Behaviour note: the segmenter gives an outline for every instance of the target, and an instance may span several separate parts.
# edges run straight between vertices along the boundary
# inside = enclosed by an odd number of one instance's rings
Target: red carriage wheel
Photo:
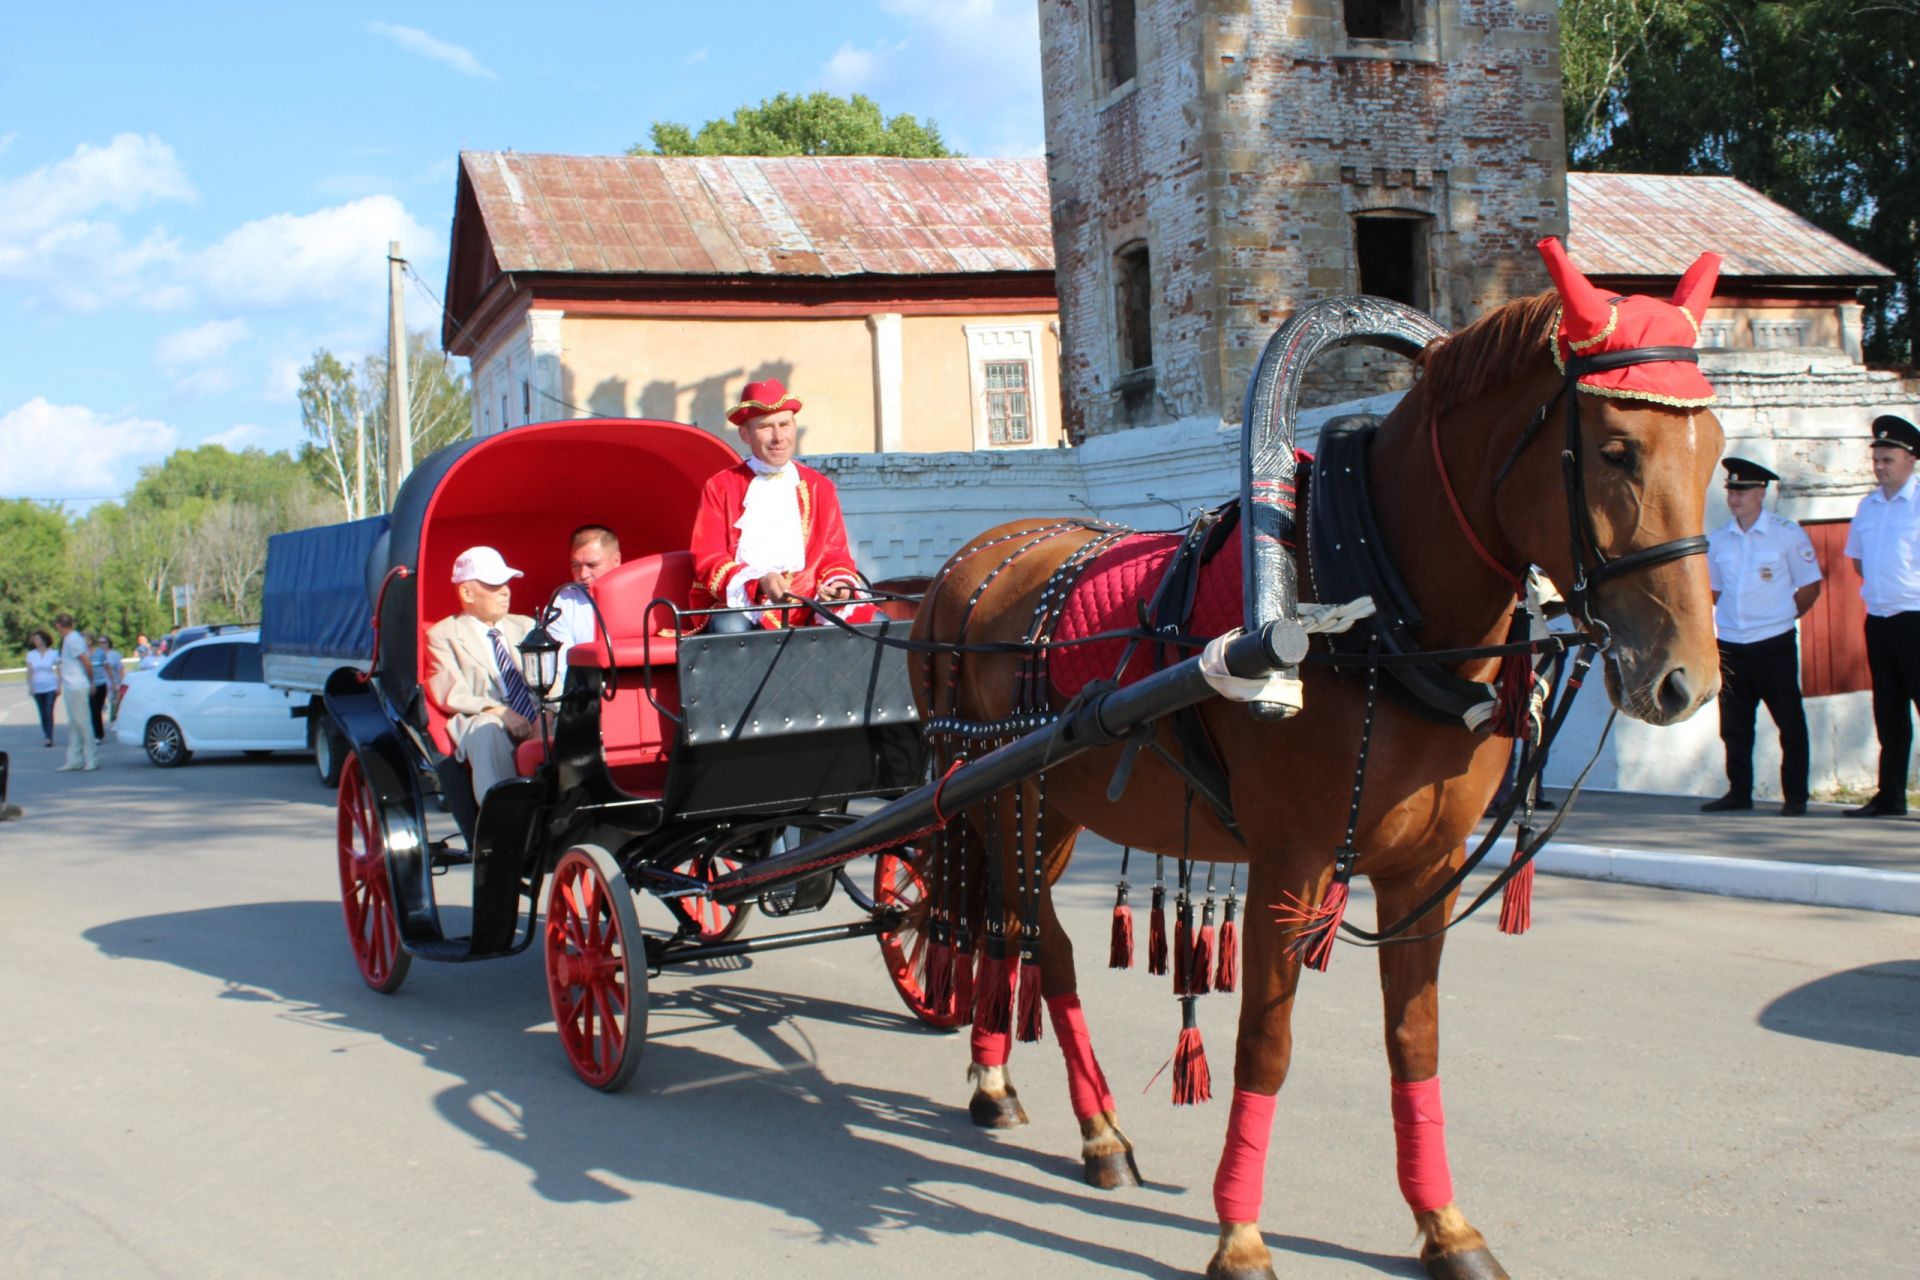
[[[747,922],[750,904],[722,905],[709,898],[689,896],[670,900],[673,911],[701,943],[729,942],[743,930]],[[701,852],[672,865],[669,870],[680,875],[709,882],[738,869],[744,863],[723,854]]]
[[[377,992],[390,993],[402,985],[412,958],[401,946],[385,855],[382,822],[375,797],[356,754],[349,754],[341,770],[337,806],[338,862],[344,918],[350,947],[365,983]]]
[[[571,1065],[584,1082],[606,1092],[618,1091],[631,1079],[641,1056],[647,1024],[647,983],[644,947],[636,910],[624,876],[614,858],[598,846],[576,846],[563,856],[554,872],[547,907],[544,948],[548,988],[560,1040]]]
[[[928,940],[925,906],[928,891],[920,869],[924,854],[911,850],[905,857],[897,850],[887,850],[877,855],[873,896],[876,911],[899,909],[905,912],[897,927],[876,934],[889,975],[906,1006],[924,1025],[948,1031],[965,1023],[966,1010],[938,1011],[926,997]]]

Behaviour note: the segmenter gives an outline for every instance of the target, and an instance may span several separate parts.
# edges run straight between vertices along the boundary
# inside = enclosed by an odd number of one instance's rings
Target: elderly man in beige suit
[[[510,579],[521,576],[491,547],[476,545],[455,560],[452,578],[462,609],[428,629],[428,696],[445,715],[458,758],[469,765],[476,802],[497,782],[516,776],[514,746],[537,733],[540,710],[520,671],[517,646],[534,626],[531,617],[509,614]]]

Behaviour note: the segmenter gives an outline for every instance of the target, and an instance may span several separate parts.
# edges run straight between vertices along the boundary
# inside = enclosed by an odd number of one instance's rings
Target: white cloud
[[[232,371],[225,366],[209,365],[194,370],[176,379],[173,389],[176,395],[190,399],[199,399],[219,395],[231,390],[235,384],[235,377]]]
[[[225,430],[208,435],[199,443],[204,444],[216,444],[233,451],[238,451],[253,443],[257,443],[264,434],[263,429],[256,424],[237,424]]]
[[[420,29],[376,21],[369,24],[369,30],[387,38],[404,50],[445,64],[466,75],[489,79],[498,79],[497,74],[482,64],[474,54],[464,47],[440,40]]]
[[[823,87],[833,92],[846,94],[863,91],[873,86],[882,70],[892,57],[908,47],[908,42],[902,41],[881,41],[868,48],[859,47],[849,42],[842,44],[822,67],[820,78]]]
[[[161,458],[175,447],[176,431],[164,422],[136,417],[107,418],[84,406],[52,404],[38,396],[0,417],[0,456],[8,459],[4,496],[85,502],[117,496],[130,486],[139,464]]]
[[[135,241],[114,218],[162,201],[193,201],[197,196],[170,147],[158,138],[127,133],[102,146],[81,143],[67,158],[14,178],[0,178],[0,280],[18,283],[30,299],[44,299],[72,310],[93,311],[122,300],[162,309],[183,301],[175,289],[153,282],[153,273],[181,258],[179,242],[155,227]]]
[[[384,295],[387,276],[387,245],[398,239],[407,253],[426,257],[436,242],[395,197],[380,194],[304,215],[280,214],[246,223],[195,257],[191,270],[206,295],[230,306],[275,307],[317,301],[361,301],[376,305]]]
[[[870,93],[890,112],[905,111],[940,124],[947,143],[966,153],[986,155],[1034,154],[1039,150],[1031,141],[1043,133],[1038,8],[1029,0],[881,0],[881,9],[900,24],[905,38],[895,43],[882,42],[867,48],[844,44],[823,66],[818,79],[823,88]],[[896,56],[910,44],[912,57]]]
[[[689,66],[706,62],[710,55],[710,50],[706,47],[702,47],[691,52],[683,58],[682,64]],[[0,145],[3,145],[3,140],[0,140]]]
[[[155,360],[161,368],[174,371],[211,362],[224,355],[236,345],[250,336],[250,327],[243,319],[229,319],[212,321],[166,335],[156,345]]]
[[[297,398],[299,387],[300,372],[306,362],[298,358],[282,357],[270,362],[263,394],[268,401],[276,403],[293,403]]]

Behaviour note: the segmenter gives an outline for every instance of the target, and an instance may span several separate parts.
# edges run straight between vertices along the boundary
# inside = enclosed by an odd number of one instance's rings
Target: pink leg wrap
[[[1442,1109],[1440,1081],[1437,1077],[1414,1083],[1392,1082],[1392,1112],[1397,1152],[1397,1171],[1400,1188],[1411,1209],[1417,1213],[1438,1209],[1452,1202],[1454,1198],[1445,1144],[1445,1121]]]
[[[1012,1039],[1011,1032],[988,1032],[975,1023],[972,1030],[971,1051],[973,1065],[988,1067],[1004,1066],[1008,1060]]]
[[[1102,1112],[1115,1111],[1115,1102],[1093,1051],[1080,1000],[1078,995],[1046,996],[1048,1013],[1065,1061],[1070,1099],[1076,1118],[1082,1120]]]
[[[1263,1196],[1265,1167],[1277,1097],[1234,1088],[1224,1148],[1214,1183],[1214,1202],[1220,1222],[1258,1222]]]

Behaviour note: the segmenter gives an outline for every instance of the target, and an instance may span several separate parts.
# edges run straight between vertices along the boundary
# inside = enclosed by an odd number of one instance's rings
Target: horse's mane
[[[1512,379],[1519,366],[1547,355],[1548,330],[1560,301],[1557,293],[1550,291],[1539,295],[1506,303],[1454,334],[1426,348],[1418,358],[1425,409],[1440,416],[1494,386]]]

